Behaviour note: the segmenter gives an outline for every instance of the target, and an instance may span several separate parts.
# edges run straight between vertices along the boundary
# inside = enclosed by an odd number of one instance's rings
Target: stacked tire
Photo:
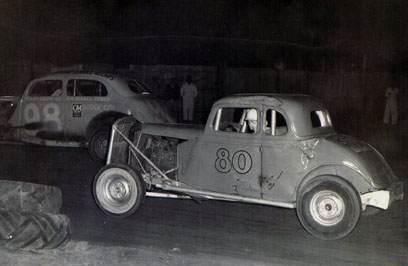
[[[66,243],[70,237],[71,231],[70,221],[68,217],[59,213],[62,203],[62,193],[58,188],[50,186],[14,181],[0,180],[0,245],[12,249],[26,249],[30,250],[47,249],[52,249],[60,246]]]

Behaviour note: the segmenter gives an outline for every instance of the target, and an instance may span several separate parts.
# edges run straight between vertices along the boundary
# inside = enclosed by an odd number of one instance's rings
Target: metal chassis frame
[[[106,164],[110,164],[112,160],[112,153],[114,138],[116,134],[119,134],[127,143],[131,149],[132,153],[136,152],[139,155],[157,172],[154,176],[149,173],[142,174],[143,179],[149,186],[153,186],[164,191],[171,191],[183,194],[175,194],[164,192],[165,193],[157,192],[146,192],[146,195],[152,197],[177,198],[181,199],[202,198],[207,199],[229,201],[241,202],[265,205],[287,208],[291,209],[296,208],[296,203],[280,202],[255,198],[251,198],[238,195],[234,195],[208,191],[198,190],[183,183],[169,178],[166,173],[176,169],[172,169],[166,172],[162,170],[156,165],[124,134],[117,128],[117,123],[121,121],[119,120],[114,123],[112,127],[110,140]],[[134,153],[134,155],[137,159],[141,163]]]

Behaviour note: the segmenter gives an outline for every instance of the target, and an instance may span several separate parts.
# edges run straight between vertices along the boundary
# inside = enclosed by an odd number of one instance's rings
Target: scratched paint
[[[260,177],[260,181],[261,187],[263,191],[265,190],[269,190],[269,191],[273,189],[281,177],[283,173],[283,170],[280,171],[280,172],[274,175],[265,177]]]
[[[320,139],[317,140],[311,141],[305,141],[302,143],[301,150],[302,151],[301,158],[301,162],[303,166],[303,169],[307,169],[310,161],[311,160],[314,158],[315,147],[316,148],[320,141]]]

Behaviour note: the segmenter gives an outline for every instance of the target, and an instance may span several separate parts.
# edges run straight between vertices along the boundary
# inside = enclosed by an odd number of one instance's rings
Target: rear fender
[[[123,113],[111,111],[106,111],[108,112],[103,112],[99,114],[92,118],[87,127],[85,136],[87,141],[89,141],[92,136],[97,132],[95,131],[104,130],[110,132],[112,124],[118,119],[127,115]]]
[[[332,164],[330,165],[325,165],[315,168],[310,171],[300,180],[295,189],[296,195],[293,195],[293,199],[296,199],[298,193],[303,186],[311,180],[316,177],[325,175],[330,176],[336,176],[342,178],[347,181],[361,194],[371,191],[373,191],[373,186],[367,181],[365,177],[353,169],[343,165]]]

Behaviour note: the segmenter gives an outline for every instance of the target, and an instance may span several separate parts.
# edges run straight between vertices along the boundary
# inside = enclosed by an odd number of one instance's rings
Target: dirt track
[[[147,198],[139,211],[133,216],[123,219],[116,219],[105,215],[98,210],[92,198],[91,189],[92,179],[99,167],[89,160],[86,149],[69,149],[6,145],[0,145],[1,162],[0,176],[5,179],[10,179],[55,185],[62,189],[63,195],[63,206],[61,212],[68,215],[73,223],[74,231],[71,242],[61,249],[36,253],[21,251],[0,250],[0,265],[7,265],[254,265],[408,265],[408,200],[398,202],[387,211],[373,216],[361,218],[357,227],[351,235],[341,240],[333,241],[322,241],[311,236],[303,230],[296,217],[295,211],[291,210],[246,204],[211,201],[205,201],[199,204],[189,200],[172,200]],[[398,176],[403,177],[408,171],[408,160],[401,158],[390,160],[391,164]]]

